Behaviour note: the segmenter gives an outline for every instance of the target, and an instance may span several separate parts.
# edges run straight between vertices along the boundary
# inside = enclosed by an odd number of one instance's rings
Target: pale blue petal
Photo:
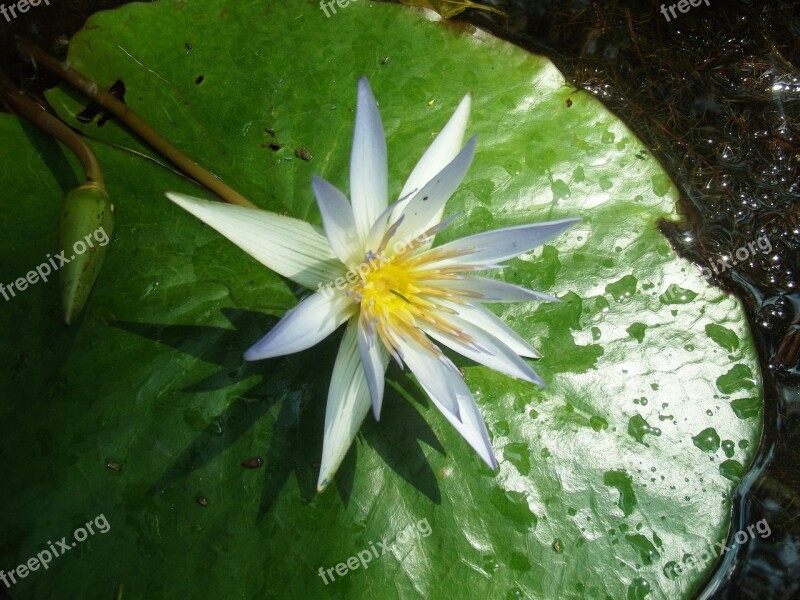
[[[471,97],[468,93],[461,101],[446,125],[428,148],[410,174],[400,194],[401,199],[420,189],[451,162],[457,155],[461,149],[471,106]],[[398,210],[395,216],[400,215]]]
[[[375,419],[379,420],[381,411],[384,392],[385,377],[384,377],[389,358],[389,354],[375,334],[363,325],[363,318],[359,321],[357,338],[360,358],[362,363],[368,386]]]
[[[366,242],[367,236],[373,223],[387,207],[388,193],[388,174],[385,136],[376,103],[366,78],[361,76],[358,83],[358,93],[354,135],[350,169],[350,189],[352,209],[358,234],[362,245]]]
[[[334,366],[327,401],[324,430],[323,448],[317,489],[321,491],[329,485],[352,443],[370,407],[370,393],[360,359],[357,341],[358,316],[354,316],[349,322],[341,342]]]
[[[493,336],[519,356],[531,358],[541,358],[540,354],[502,320],[489,310],[479,304],[459,304],[443,301],[443,305],[455,311],[457,315],[479,329],[486,331]]]
[[[409,364],[413,372],[433,403],[445,417],[486,463],[491,469],[497,469],[497,464],[486,427],[481,414],[474,399],[455,368],[446,370],[438,374],[426,371],[424,377],[428,386],[423,385],[420,373]],[[425,353],[419,357],[430,364],[441,362]],[[451,409],[452,398],[454,398],[458,409],[457,413]],[[408,356],[408,348],[404,346],[404,357]],[[432,395],[431,391],[437,392]]]
[[[322,218],[325,232],[331,248],[338,258],[347,266],[351,266],[362,260],[363,249],[359,240],[351,207],[345,195],[337,188],[321,177],[313,176],[312,181],[312,186]]]
[[[394,237],[397,242],[407,242],[423,234],[430,228],[440,222],[446,202],[461,183],[472,162],[476,148],[477,136],[473,136],[458,155],[454,159],[429,181],[409,201],[401,213],[402,221]]]
[[[534,248],[550,241],[580,221],[578,218],[567,218],[560,220],[502,228],[473,235],[442,245],[434,250],[443,253],[455,252],[459,255],[433,262],[430,267],[440,267],[457,265],[486,264],[495,264],[528,252]]]
[[[427,334],[446,346],[472,360],[502,373],[545,387],[545,383],[526,362],[511,349],[497,338],[467,321],[449,314],[446,318],[447,322],[470,338],[457,337],[445,334],[429,326],[422,326]]]
[[[358,307],[341,292],[331,293],[325,290],[313,294],[288,311],[268,334],[246,351],[244,358],[249,361],[258,360],[295,353],[311,347],[329,335],[354,313]]]
[[[476,402],[471,394],[467,396],[459,398],[459,403],[461,418],[460,422],[456,420],[449,414],[445,412],[444,415],[453,426],[472,447],[486,464],[492,469],[497,469],[497,463],[486,426]]]
[[[475,300],[483,303],[535,301],[542,302],[560,302],[557,297],[520,286],[492,279],[468,275],[456,280],[438,280],[426,281],[426,285],[434,287],[481,295]]]
[[[412,339],[401,338],[398,336],[396,340],[401,358],[416,377],[420,385],[442,411],[454,417],[457,421],[460,420],[459,407],[459,398],[463,396],[470,396],[470,392],[454,364],[442,354],[434,354]]]

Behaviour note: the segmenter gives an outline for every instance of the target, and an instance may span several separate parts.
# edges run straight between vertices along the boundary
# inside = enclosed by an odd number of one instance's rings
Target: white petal
[[[446,302],[441,303],[454,310],[456,314],[476,327],[489,333],[519,356],[531,358],[541,358],[540,354],[491,311],[479,304],[459,304]]]
[[[547,302],[560,302],[557,297],[520,286],[492,279],[475,276],[466,276],[456,280],[436,280],[426,281],[426,285],[442,288],[473,293],[482,295],[475,300],[483,303],[532,301]]]
[[[478,136],[473,136],[458,155],[445,167],[429,181],[410,200],[401,213],[403,219],[393,240],[397,242],[408,241],[424,233],[430,228],[440,222],[446,202],[461,183],[473,160]]]
[[[267,211],[205,200],[167,191],[166,196],[172,201],[194,215],[220,233],[254,258],[272,270],[310,289],[314,289],[320,284],[325,284],[345,273],[344,265],[335,257],[324,234],[307,222]]]
[[[452,362],[442,354],[437,356],[413,340],[398,338],[400,356],[416,377],[420,385],[442,411],[453,416],[456,420],[460,420],[459,407],[459,398],[471,395],[458,370]]]
[[[370,251],[378,254],[378,248],[389,228],[396,225],[396,221],[392,220],[394,214],[395,208],[399,205],[399,201],[395,201],[382,212],[375,221],[372,226],[365,242],[366,253]],[[389,247],[392,247],[390,242]]]
[[[354,138],[351,156],[350,175],[350,190],[353,214],[361,243],[365,242],[372,225],[377,218],[386,208],[388,196],[388,174],[385,136],[376,103],[366,78],[361,76],[358,83],[358,92]]]
[[[375,419],[379,421],[384,391],[385,378],[384,377],[389,358],[389,354],[375,334],[364,328],[363,322],[359,320],[357,337],[360,357],[368,386]]]
[[[443,334],[430,327],[422,326],[426,333],[448,347],[474,361],[505,374],[545,387],[545,383],[526,362],[511,349],[489,333],[456,316],[449,315],[445,318],[451,325],[460,330],[472,339],[470,343],[464,339]]]
[[[494,264],[524,254],[532,249],[553,239],[581,220],[577,218],[568,218],[549,222],[521,225],[484,232],[456,240],[438,247],[435,251],[465,253],[459,256],[443,259],[430,265],[439,267],[464,264]]]
[[[313,294],[288,311],[269,333],[245,352],[244,359],[250,361],[259,360],[299,352],[316,344],[332,333],[340,325],[356,310],[357,306],[341,292],[333,293],[327,289]]]
[[[360,261],[363,251],[357,235],[352,209],[345,195],[337,188],[321,177],[313,176],[312,181],[312,186],[322,218],[325,232],[331,248],[336,255],[345,265],[349,266]]]
[[[446,125],[428,148],[412,171],[401,192],[400,198],[404,198],[413,191],[420,189],[455,158],[463,144],[463,139],[471,106],[471,97],[468,93],[461,101]],[[402,210],[402,205],[396,215]]]
[[[471,393],[469,396],[460,398],[460,410],[462,418],[461,423],[445,412],[444,415],[448,420],[491,469],[497,469],[497,464],[486,427],[482,415]]]
[[[441,361],[431,356],[428,352],[417,350],[412,351],[407,343],[402,343],[403,357],[434,404],[487,464],[494,470],[497,466],[485,424],[475,401],[456,369],[436,369],[435,365],[444,365]],[[457,404],[458,412],[454,412],[450,405],[454,399]],[[414,366],[408,359],[413,355]],[[434,367],[428,369],[425,365]]]
[[[353,317],[349,322],[344,334],[335,362],[327,401],[324,434],[323,449],[317,490],[321,491],[328,486],[350,447],[370,407],[370,395],[360,358],[356,339],[358,317]]]

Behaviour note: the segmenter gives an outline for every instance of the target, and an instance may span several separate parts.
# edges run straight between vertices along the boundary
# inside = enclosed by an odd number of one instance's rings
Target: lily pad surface
[[[579,215],[584,221],[559,239],[491,276],[558,296],[561,303],[493,305],[499,315],[543,353],[533,365],[549,386],[541,390],[454,356],[485,417],[501,468],[492,473],[448,424],[408,374],[392,365],[381,422],[368,418],[329,490],[316,494],[325,400],[340,333],[305,353],[248,364],[241,355],[307,292],[269,271],[164,197],[168,190],[208,196],[169,168],[139,155],[151,151],[113,121],[74,119],[88,104],[68,89],[53,89],[48,98],[65,120],[93,138],[116,210],[116,231],[85,316],[67,329],[60,321],[58,282],[38,283],[0,304],[2,494],[0,567],[8,571],[102,514],[110,525],[11,586],[15,598],[111,598],[123,585],[123,598],[656,598],[689,598],[717,559],[708,546],[726,537],[734,486],[751,462],[761,431],[761,391],[754,347],[737,301],[709,286],[692,265],[678,258],[657,230],[657,220],[675,218],[676,191],[665,173],[627,128],[592,97],[569,87],[551,63],[472,29],[440,23],[431,12],[358,0],[326,16],[318,4],[295,0],[278,2],[161,1],[96,14],[70,44],[69,63],[107,88],[121,80],[127,104],[170,140],[260,207],[321,224],[309,181],[317,173],[346,191],[357,78],[366,74],[379,102],[388,142],[390,195],[397,195],[408,173],[466,92],[474,94],[469,133],[480,135],[475,162],[445,212],[458,215],[437,243],[494,228]],[[76,164],[61,148],[12,116],[2,116],[0,282],[14,281],[55,253],[59,202],[79,180]]]

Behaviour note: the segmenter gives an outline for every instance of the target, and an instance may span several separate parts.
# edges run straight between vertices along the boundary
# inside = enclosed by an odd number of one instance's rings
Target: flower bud
[[[62,306],[65,323],[70,324],[84,307],[101,267],[113,229],[113,207],[104,186],[90,181],[71,191],[65,198],[61,210],[59,246],[68,261],[61,269]]]

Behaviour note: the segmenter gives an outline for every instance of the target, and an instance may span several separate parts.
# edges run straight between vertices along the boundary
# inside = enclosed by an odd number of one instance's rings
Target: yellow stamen
[[[470,344],[474,343],[470,336],[448,322],[444,315],[456,313],[453,309],[444,305],[443,301],[459,304],[465,303],[467,298],[473,298],[475,293],[450,289],[443,282],[460,278],[457,273],[460,269],[453,267],[439,269],[426,267],[433,259],[440,260],[444,257],[442,252],[421,251],[418,244],[409,244],[404,250],[388,258],[382,256],[377,259],[369,253],[373,260],[366,260],[354,270],[361,276],[347,291],[348,296],[360,305],[362,325],[376,334],[396,359],[400,360],[398,349],[399,343],[403,339],[413,340],[437,356],[441,356],[441,351],[424,334],[423,327]],[[430,259],[424,256],[430,253],[435,254]]]

